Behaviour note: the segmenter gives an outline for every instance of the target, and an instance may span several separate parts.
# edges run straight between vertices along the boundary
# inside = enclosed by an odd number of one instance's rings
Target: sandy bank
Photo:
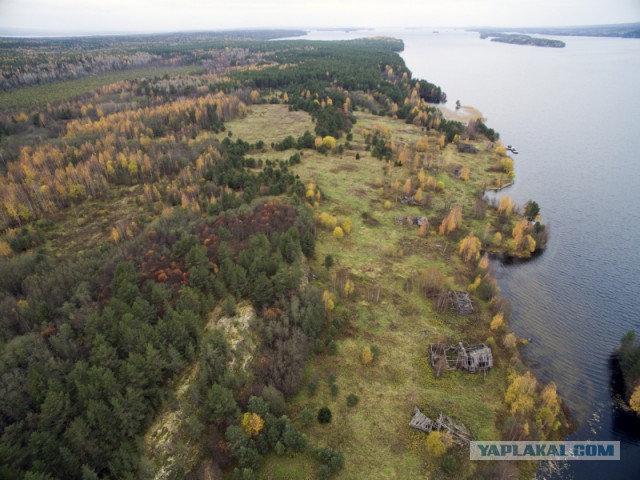
[[[463,123],[466,123],[471,120],[484,119],[482,113],[477,109],[471,106],[467,105],[462,105],[458,110],[453,109],[440,105],[434,105],[436,104],[432,105],[441,110],[445,119],[459,121]]]

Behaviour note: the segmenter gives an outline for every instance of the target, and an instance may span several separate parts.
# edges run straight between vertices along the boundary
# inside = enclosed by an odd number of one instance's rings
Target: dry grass
[[[104,199],[88,201],[57,213],[47,224],[51,226],[46,230],[47,246],[53,255],[62,255],[77,254],[81,252],[108,242],[111,230],[118,222],[125,222],[131,225],[134,233],[140,231],[148,223],[157,217],[161,210],[161,206],[158,202],[152,206],[144,198],[141,186],[116,187],[109,191]]]
[[[307,130],[314,133],[314,125],[309,114],[303,111],[289,112],[287,105],[274,104],[252,105],[246,117],[242,119],[236,119],[225,123],[226,130],[233,132],[233,138],[239,138],[250,143],[262,140],[269,146],[274,142],[279,142],[291,134],[296,139]]]

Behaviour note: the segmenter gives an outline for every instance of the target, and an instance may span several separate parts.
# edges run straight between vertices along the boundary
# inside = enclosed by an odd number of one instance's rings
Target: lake
[[[481,40],[478,34],[456,30],[416,29],[388,31],[315,31],[303,39],[341,39],[388,34],[405,41],[403,57],[415,76],[442,86],[452,107],[457,99],[482,111],[489,126],[499,131],[505,144],[512,144],[520,153],[515,158],[516,184],[500,194],[508,194],[521,206],[531,198],[541,204],[543,221],[551,227],[551,239],[545,253],[527,262],[495,265],[503,293],[512,302],[514,316],[511,327],[520,336],[534,339],[520,352],[540,379],[554,380],[580,426],[569,440],[620,440],[622,447],[621,462],[570,462],[540,470],[538,477],[588,479],[640,478],[640,423],[637,417],[618,408],[612,395],[612,373],[608,360],[625,332],[634,329],[640,333],[640,116],[640,40],[607,38],[557,37],[567,44],[563,49],[511,45]]]

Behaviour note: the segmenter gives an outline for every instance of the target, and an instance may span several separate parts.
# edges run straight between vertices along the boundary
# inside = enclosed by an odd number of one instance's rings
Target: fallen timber
[[[414,407],[413,415],[409,423],[410,427],[417,429],[427,434],[433,431],[438,431],[449,434],[456,445],[465,446],[469,444],[471,436],[467,429],[462,425],[455,424],[451,418],[440,412],[438,420],[432,420],[421,412],[418,407]]]

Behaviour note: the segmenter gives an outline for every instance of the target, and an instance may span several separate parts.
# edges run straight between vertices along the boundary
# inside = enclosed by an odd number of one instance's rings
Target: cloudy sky
[[[140,31],[212,30],[217,29],[299,27],[383,27],[456,26],[557,26],[639,22],[640,18],[640,0],[315,0],[54,0],[0,0],[0,30],[39,30],[67,32]]]

